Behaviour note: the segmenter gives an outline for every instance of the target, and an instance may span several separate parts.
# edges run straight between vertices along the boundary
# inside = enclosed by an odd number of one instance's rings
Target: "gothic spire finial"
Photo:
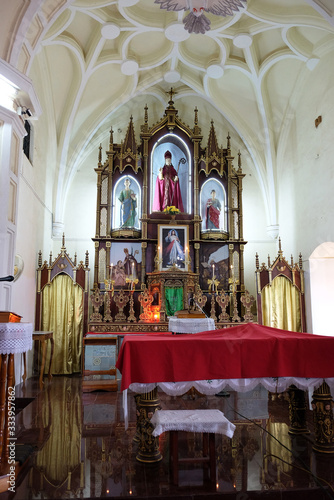
[[[231,138],[229,133],[228,131],[227,142],[227,148],[230,152],[231,145],[230,147],[230,140]]]
[[[102,163],[102,146],[100,142],[98,157],[98,167],[101,167]]]
[[[111,126],[110,131],[109,147],[109,150],[112,150],[113,148],[113,130]]]

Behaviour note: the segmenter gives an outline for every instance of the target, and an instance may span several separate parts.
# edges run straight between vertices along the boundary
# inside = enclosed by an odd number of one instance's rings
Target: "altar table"
[[[155,412],[150,421],[154,426],[153,436],[158,436],[165,432],[170,432],[170,460],[173,482],[176,486],[178,482],[179,463],[208,463],[210,470],[210,481],[216,483],[216,466],[215,443],[215,434],[221,434],[232,438],[236,427],[234,424],[228,421],[222,412],[216,409],[199,409],[195,410],[159,410]],[[203,434],[203,453],[202,457],[188,458],[179,459],[178,452],[178,431],[183,431]]]
[[[256,384],[265,379],[274,380],[275,387],[285,390],[280,384],[280,378],[299,379],[303,389],[307,385],[318,386],[325,379],[330,386],[334,387],[334,337],[292,332],[250,323],[238,326],[190,335],[159,335],[125,336],[116,365],[122,374],[121,390],[123,391],[135,384],[158,384],[170,382],[216,381],[220,380],[229,381],[235,385],[234,380],[240,380],[240,389],[248,384],[248,379],[256,379]],[[302,381],[306,378],[311,379],[310,383]]]
[[[158,387],[169,395],[182,395],[193,387],[203,394],[213,395],[223,390],[231,390],[246,392],[261,384],[270,392],[283,392],[292,384],[300,389],[313,391],[326,381],[333,395],[334,383],[334,337],[292,332],[250,323],[238,326],[190,335],[125,336],[116,365],[122,375],[121,391],[125,391],[124,398],[125,420],[127,416],[126,392],[128,388],[137,393],[149,392]]]

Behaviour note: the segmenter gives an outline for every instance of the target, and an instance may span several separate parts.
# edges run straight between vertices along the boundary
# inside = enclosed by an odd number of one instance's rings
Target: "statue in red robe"
[[[211,198],[207,200],[206,207],[206,229],[219,229],[220,227],[220,223],[219,221],[221,209],[221,205],[220,201],[216,198],[216,191],[212,190],[210,194],[211,194]]]
[[[163,211],[168,206],[174,206],[184,213],[184,210],[179,183],[177,172],[171,162],[172,156],[170,152],[166,150],[165,157],[165,165],[159,170],[159,174],[156,180],[156,184],[153,203],[153,211]]]

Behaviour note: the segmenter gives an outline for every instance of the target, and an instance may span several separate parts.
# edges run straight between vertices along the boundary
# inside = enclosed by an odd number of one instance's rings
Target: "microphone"
[[[14,280],[14,276],[10,275],[9,275],[5,277],[0,277],[0,282],[5,281],[6,281],[10,282]]]
[[[208,315],[206,313],[196,301],[197,300],[193,299],[195,304],[205,316],[207,319],[208,317]]]

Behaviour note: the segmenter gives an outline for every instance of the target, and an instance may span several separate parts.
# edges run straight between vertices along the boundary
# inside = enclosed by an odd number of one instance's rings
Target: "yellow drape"
[[[263,325],[291,331],[301,331],[300,291],[286,278],[282,276],[278,276],[273,280],[271,284],[263,288],[262,293],[262,321]]]
[[[35,461],[35,468],[43,474],[48,482],[55,487],[68,481],[70,474],[80,465],[81,455],[81,441],[82,431],[81,427],[82,415],[81,411],[82,407],[80,385],[79,378],[75,385],[67,378],[62,378],[55,384],[49,385],[50,391],[50,402],[51,410],[47,417],[47,421],[44,425],[50,425],[50,436],[43,448],[37,453]],[[79,486],[75,484],[75,489]],[[45,390],[43,394],[47,394]]]
[[[288,451],[291,447],[291,441],[288,432],[289,429],[286,423],[272,422],[270,418],[268,421],[267,428],[271,435],[267,434],[266,443],[266,455],[269,455],[268,459],[271,463],[276,464],[280,471],[287,473],[291,470],[292,453]],[[283,458],[281,460],[275,457]]]
[[[54,351],[52,369],[52,374],[71,374],[81,371],[82,334],[83,328],[83,291],[78,285],[74,285],[72,279],[67,275],[58,275],[52,282],[50,286],[46,286],[43,290],[42,295],[42,331],[53,331],[54,343]],[[46,368],[49,366],[50,346],[48,345]]]

